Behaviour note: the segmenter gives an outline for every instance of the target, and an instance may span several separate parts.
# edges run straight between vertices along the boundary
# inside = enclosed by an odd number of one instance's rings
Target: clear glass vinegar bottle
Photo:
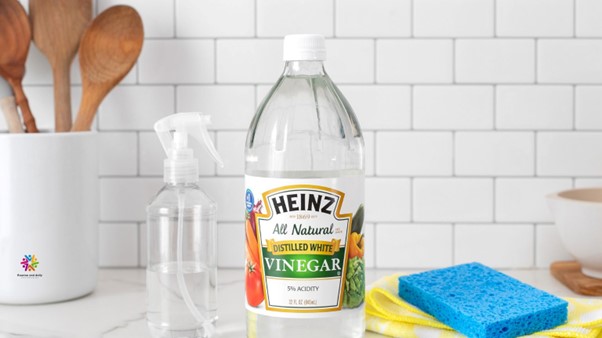
[[[246,175],[255,177],[301,179],[352,177],[361,177],[361,196],[363,200],[364,144],[359,124],[350,105],[325,72],[322,60],[286,60],[283,73],[259,107],[249,129],[246,144]],[[348,337],[363,337],[365,328],[363,303],[362,306],[329,316],[320,318],[287,318],[259,314],[251,311],[247,311],[247,337],[267,338]]]

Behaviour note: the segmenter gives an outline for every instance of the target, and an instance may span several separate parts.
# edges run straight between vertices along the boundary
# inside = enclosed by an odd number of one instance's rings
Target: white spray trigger
[[[211,124],[211,119],[209,115],[203,115],[199,113],[177,113],[163,118],[155,123],[154,128],[165,152],[168,157],[170,157],[173,149],[181,149],[187,147],[187,135],[189,135],[200,143],[204,145],[217,164],[223,167],[223,162],[212,141],[207,130],[207,125]],[[174,132],[172,137],[172,131]]]

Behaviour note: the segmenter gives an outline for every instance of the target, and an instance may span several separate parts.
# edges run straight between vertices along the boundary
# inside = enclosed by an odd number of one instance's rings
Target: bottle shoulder
[[[296,132],[307,132],[325,135],[362,139],[361,127],[352,107],[342,93],[326,74],[314,76],[282,76],[273,87],[259,106],[249,129],[249,133],[272,132],[277,129],[289,131],[291,136]]]
[[[149,209],[160,208],[178,208],[180,202],[184,202],[184,207],[188,208],[200,206],[210,209],[216,209],[216,202],[199,187],[196,185],[192,185],[180,186],[167,184],[160,189],[151,201],[148,206]]]
[[[316,172],[364,169],[364,142],[359,123],[353,110],[343,95],[326,74],[314,76],[282,76],[258,108],[247,135],[245,154],[246,172],[300,171],[309,173]]]

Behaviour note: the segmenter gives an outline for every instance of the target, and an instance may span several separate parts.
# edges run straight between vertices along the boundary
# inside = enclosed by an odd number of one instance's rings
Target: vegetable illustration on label
[[[264,299],[263,287],[261,273],[261,267],[259,259],[259,254],[258,243],[256,235],[255,216],[256,213],[261,210],[261,199],[253,207],[251,211],[246,213],[245,231],[246,237],[246,252],[245,275],[247,303],[252,306],[256,307],[262,303]]]
[[[347,308],[354,308],[360,305],[364,299],[365,290],[364,279],[365,281],[364,263],[363,259],[359,257],[350,258],[348,265],[348,270],[345,283],[345,287],[344,306]]]
[[[354,308],[359,306],[363,302],[365,294],[365,266],[363,258],[364,252],[364,237],[362,233],[364,214],[364,205],[360,205],[353,218],[352,232],[350,236],[349,245],[349,259],[345,285],[344,307],[349,308]]]

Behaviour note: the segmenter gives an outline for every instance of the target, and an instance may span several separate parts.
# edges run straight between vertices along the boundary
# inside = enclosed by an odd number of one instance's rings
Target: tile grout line
[[[333,16],[332,14],[333,20],[332,29],[333,35],[332,33],[333,38],[337,38],[337,31],[336,27],[337,19],[337,11],[336,0],[332,0],[332,2]]]
[[[573,0],[573,38],[576,38],[577,36],[577,0]]]
[[[538,142],[537,143],[538,137],[538,133],[537,131],[533,131],[533,155],[534,153],[533,162],[533,177],[535,178],[539,177],[537,176],[538,172],[537,155],[538,154],[537,150]]]
[[[378,146],[377,141],[378,143],[377,134],[378,136],[378,131],[374,131],[373,134],[373,145],[372,149],[374,156],[372,163],[373,169],[373,175],[376,176],[377,176],[377,169],[378,157],[377,159],[378,154],[377,152]]]
[[[538,85],[539,83],[538,57],[539,57],[538,49],[539,47],[539,40],[540,39],[536,38],[534,40],[534,85]]]
[[[136,174],[137,172],[136,177],[140,177],[141,175],[141,168],[140,153],[141,155],[140,146],[140,131],[136,131],[136,152],[137,150],[136,163],[137,167]]]
[[[598,41],[602,40],[602,36],[579,36],[575,37],[563,35],[555,35],[542,37],[538,37],[534,35],[524,36],[514,36],[510,35],[501,37],[495,36],[496,37],[478,35],[468,36],[456,36],[444,35],[422,36],[418,37],[412,36],[364,36],[358,35],[356,36],[325,37],[328,39],[333,39],[345,41],[358,40],[364,40],[379,39],[391,41],[424,40],[428,41],[433,40],[449,40],[453,39],[472,40],[497,40],[501,41],[514,40],[522,41],[527,40],[532,40],[536,38],[542,38],[547,40],[570,41]],[[184,36],[175,38],[169,37],[162,37],[158,36],[154,37],[149,36],[144,38],[145,41],[178,40],[184,41],[197,40],[210,40],[214,39],[231,40],[282,40],[282,36],[264,36],[234,35],[222,35],[202,36]]]
[[[254,0],[254,38],[257,39],[258,37],[258,0]]]
[[[213,83],[217,85],[218,83],[218,54],[217,50],[218,50],[217,44],[218,46],[218,41],[216,37],[214,40],[213,38],[213,49],[214,47],[213,54],[214,60],[213,64],[214,68],[213,77],[214,75]]]
[[[488,82],[464,82],[460,83],[444,82],[379,82],[378,85],[383,86],[409,86],[414,85],[425,86],[448,87],[456,86],[459,87],[482,86],[501,85],[511,87],[530,86],[537,85],[555,87],[568,87],[574,85],[585,87],[593,87],[602,86],[602,81],[598,82],[579,83],[569,82],[540,82],[536,84],[532,82],[521,82],[495,83],[490,81]],[[234,86],[274,85],[272,82],[221,82],[217,83],[211,82],[187,82],[185,83],[177,83],[177,85],[186,87],[203,86],[221,86],[225,87]],[[120,83],[118,87],[131,87],[135,86],[146,87],[157,87],[175,85],[173,81],[166,81],[164,82],[151,82],[129,83]],[[42,88],[51,89],[53,84],[47,83],[29,83],[23,85],[24,89],[33,88]],[[339,81],[336,85],[343,86],[363,86],[375,84],[371,81],[359,82],[343,82]],[[73,84],[71,88],[82,88],[81,84]]]
[[[538,265],[536,264],[537,260],[536,258],[537,252],[537,239],[536,224],[531,224],[532,226],[533,240],[533,244],[532,251],[533,249],[532,256],[532,263],[531,261],[532,266],[530,266],[534,268]]]
[[[459,224],[472,226],[486,224],[493,224],[493,222],[485,220],[477,221],[460,221],[456,220],[444,221],[439,220],[431,221],[413,221],[411,220],[383,221],[368,220],[364,223],[374,223],[376,222],[380,224],[391,225],[401,224],[404,225],[449,225],[454,223]],[[125,224],[144,223],[147,221],[143,219],[137,219],[135,220],[99,220],[98,224]],[[494,223],[498,225],[511,226],[518,226],[527,224],[533,221],[502,221]],[[219,219],[217,224],[230,223],[242,223],[242,219]],[[554,222],[543,221],[539,224],[553,226]]]
[[[173,93],[174,97],[173,108],[173,112],[174,114],[178,112],[178,92],[179,84],[178,86],[177,84],[172,86]]]
[[[497,0],[493,0],[493,37],[494,39],[498,37],[497,30]]]
[[[451,255],[452,265],[458,264],[456,262],[456,223],[452,223],[451,226],[451,230],[452,234],[451,239],[451,251],[452,249]]]
[[[410,181],[409,190],[410,197],[409,200],[409,217],[410,223],[415,223],[415,214],[414,210],[415,206],[414,199],[415,195],[415,191],[414,187],[415,179],[414,177],[411,177],[409,181]]]
[[[415,101],[414,97],[415,93],[415,84],[414,86],[413,84],[409,86],[410,93],[409,98],[409,108],[410,112],[409,117],[409,131],[413,131],[415,130],[415,126],[414,125],[415,121],[414,115],[415,111],[414,107]]]
[[[219,145],[218,136],[218,132],[222,133],[221,132],[221,131],[216,130],[214,131],[213,132],[213,141],[215,148],[215,149],[219,151]],[[212,176],[220,176],[218,171],[219,169],[217,163],[211,159],[214,175]],[[211,137],[211,133],[210,131],[210,135]]]
[[[453,85],[457,84],[456,73],[457,75],[457,62],[456,49],[457,39],[453,37],[452,42],[452,83]]]
[[[492,219],[492,223],[497,223],[497,207],[496,209],[497,201],[497,183],[498,177],[493,176],[495,177],[492,177],[492,213],[493,211]]]
[[[174,0],[173,3],[173,27],[172,38],[177,40],[177,4],[178,0]]]
[[[576,188],[577,184],[577,177],[573,177],[571,180],[571,182],[572,188]]]
[[[492,89],[492,103],[493,107],[492,108],[493,115],[492,128],[493,132],[498,131],[497,114],[497,103],[498,89],[497,84],[493,84]]]
[[[575,83],[572,87],[572,100],[573,98],[572,107],[572,129],[575,133],[577,130],[577,86]]]
[[[409,23],[410,33],[410,37],[412,38],[416,37],[414,35],[414,30],[415,18],[414,11],[415,7],[414,4],[414,0],[410,0],[410,18]]]
[[[538,176],[528,175],[502,175],[498,176],[484,175],[459,175],[455,176],[447,175],[380,175],[366,176],[370,178],[397,179],[426,179],[430,180],[447,179],[453,179],[455,178],[465,180],[486,179],[490,178],[520,180],[535,179],[539,178],[546,179],[571,179],[575,177],[579,179],[587,179],[598,180],[602,179],[602,176],[598,175],[570,176],[572,175],[542,175]],[[144,174],[139,177],[134,175],[99,175],[100,180],[131,179],[154,179],[159,180],[163,178],[163,174]],[[216,178],[231,179],[244,178],[244,174],[232,174],[222,175],[218,177],[214,175],[210,175],[202,174],[198,176],[202,179]]]
[[[142,258],[140,254],[142,241],[141,234],[141,223],[136,223],[137,237],[137,255],[138,267],[141,268],[142,268]]]
[[[457,177],[456,168],[456,144],[457,146],[456,139],[456,131],[452,130],[451,132],[452,136],[451,142],[452,156],[451,160],[452,162],[452,177],[455,178]]]
[[[377,47],[378,45],[378,41],[375,37],[375,39],[373,39],[373,49],[374,47],[373,56],[373,83],[371,84],[375,85],[378,83],[377,78],[378,66],[377,68],[378,61],[377,63],[378,57]]]

